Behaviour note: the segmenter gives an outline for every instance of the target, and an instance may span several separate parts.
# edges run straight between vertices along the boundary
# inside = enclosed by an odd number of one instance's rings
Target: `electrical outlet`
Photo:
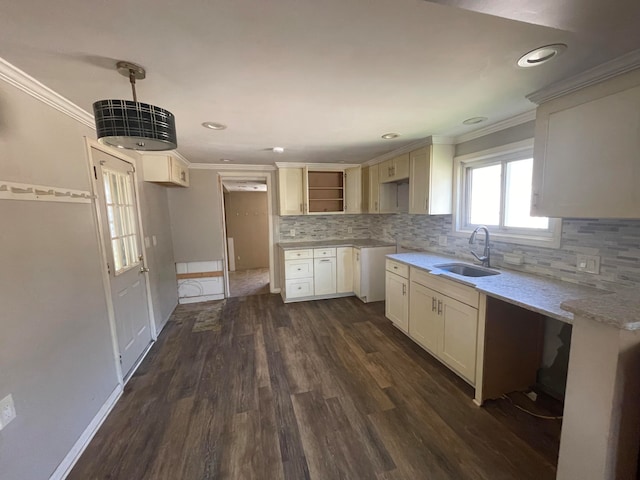
[[[349,234],[353,233],[353,229],[350,225],[348,228],[348,232]]]
[[[440,235],[438,239],[438,244],[443,247],[447,246],[448,239],[446,235]]]
[[[578,271],[595,274],[600,274],[600,256],[581,254],[577,254],[577,261],[576,263]]]
[[[290,229],[290,232],[289,233],[291,237],[295,237],[296,231],[295,233],[295,229]]]
[[[4,398],[0,401],[0,430],[6,427],[12,420],[16,418],[16,413],[14,404],[13,399],[11,394],[10,394]]]

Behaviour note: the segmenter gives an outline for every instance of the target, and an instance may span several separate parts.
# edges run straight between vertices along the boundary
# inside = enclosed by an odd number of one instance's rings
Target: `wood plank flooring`
[[[192,332],[193,321],[202,305],[180,305],[142,365],[126,386],[124,394],[71,473],[69,479],[319,479],[375,479],[379,480],[416,479],[554,479],[560,423],[538,420],[521,413],[506,401],[490,402],[482,409],[472,404],[472,389],[414,344],[384,318],[384,303],[364,304],[353,297],[284,305],[277,294],[226,299],[219,331]]]

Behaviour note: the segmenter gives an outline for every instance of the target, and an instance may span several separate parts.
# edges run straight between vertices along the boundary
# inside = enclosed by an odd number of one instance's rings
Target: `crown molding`
[[[148,156],[168,155],[173,156],[179,159],[187,165],[187,167],[192,168],[193,163],[189,161],[189,160],[176,150],[160,151],[141,151],[135,150],[141,157]]]
[[[275,166],[278,168],[302,168],[306,167],[311,168],[317,170],[343,170],[347,168],[351,168],[356,167],[361,165],[357,164],[335,163],[316,163],[294,162],[275,162]]]
[[[430,136],[416,141],[405,146],[391,151],[373,158],[367,161],[362,163],[362,166],[370,166],[375,165],[392,158],[418,149],[427,146],[435,144],[454,144],[454,138],[445,136]]]
[[[636,69],[640,68],[640,48],[619,57],[587,70],[581,73],[550,85],[527,95],[526,98],[536,104],[540,104],[575,91]]]
[[[536,111],[535,109],[515,116],[464,134],[460,135],[455,138],[455,144],[459,144],[497,132],[505,129],[523,124],[535,120],[536,116]]]
[[[190,163],[188,168],[194,170],[222,170],[227,171],[231,170],[236,171],[275,171],[276,167],[272,165],[268,165],[230,164],[219,164],[197,163]]]
[[[46,86],[23,71],[1,58],[0,59],[0,79],[15,87],[36,99],[44,103],[92,129],[95,130],[94,116],[88,112]]]

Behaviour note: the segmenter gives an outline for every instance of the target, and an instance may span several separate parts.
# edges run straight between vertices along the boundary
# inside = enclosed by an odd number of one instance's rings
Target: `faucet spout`
[[[482,225],[475,228],[471,235],[469,239],[469,244],[474,244],[478,231],[482,230],[485,235],[485,244],[484,249],[482,257],[472,250],[471,253],[477,260],[481,262],[483,266],[490,267],[490,235],[489,231],[487,227]]]

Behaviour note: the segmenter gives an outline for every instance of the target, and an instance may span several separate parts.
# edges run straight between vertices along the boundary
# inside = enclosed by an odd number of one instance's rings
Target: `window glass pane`
[[[505,226],[510,227],[526,228],[549,229],[549,219],[545,217],[530,217],[530,211],[533,159],[531,158],[507,163],[506,170],[505,215]]]
[[[114,263],[115,271],[119,271],[123,268],[123,264],[121,255],[118,243],[120,241],[117,239],[113,239],[112,242],[112,248],[114,259]]]
[[[501,175],[501,164],[468,169],[468,177],[470,182],[469,203],[469,224],[499,225],[500,205]]]

